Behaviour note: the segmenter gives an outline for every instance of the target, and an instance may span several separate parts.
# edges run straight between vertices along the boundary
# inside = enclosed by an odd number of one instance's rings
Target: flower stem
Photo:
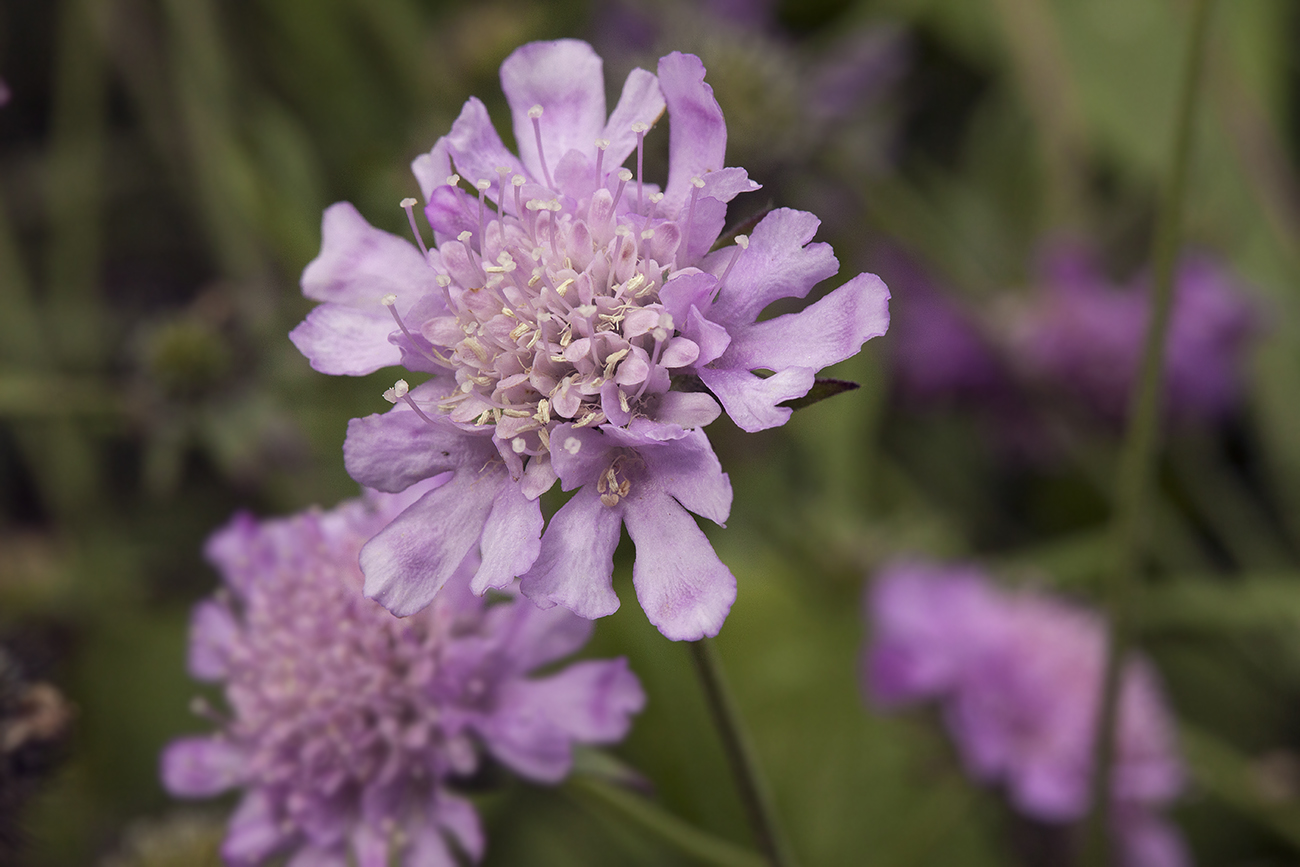
[[[795,867],[795,862],[777,823],[770,796],[761,776],[754,751],[741,725],[739,715],[727,687],[716,651],[708,638],[688,643],[704,693],[730,765],[741,801],[750,823],[757,847],[771,867]]]
[[[1211,0],[1195,0],[1181,85],[1169,172],[1153,245],[1153,296],[1137,390],[1134,396],[1119,466],[1111,540],[1107,604],[1110,624],[1105,671],[1094,750],[1090,813],[1085,832],[1084,864],[1101,867],[1111,862],[1110,817],[1112,813],[1112,780],[1123,663],[1131,643],[1130,598],[1138,577],[1140,546],[1148,491],[1153,477],[1162,400],[1163,363],[1172,302],[1199,87],[1203,69]]]

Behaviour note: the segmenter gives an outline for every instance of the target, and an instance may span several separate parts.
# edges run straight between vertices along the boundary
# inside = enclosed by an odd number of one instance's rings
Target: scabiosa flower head
[[[1150,279],[1144,275],[1123,286],[1113,284],[1086,250],[1060,245],[1046,255],[1039,278],[1043,290],[1022,313],[1013,331],[1011,347],[1027,374],[1046,387],[1069,395],[1108,422],[1124,418],[1130,395],[1137,378],[1150,310]],[[1187,422],[1211,422],[1226,416],[1238,405],[1241,395],[1241,368],[1246,350],[1258,332],[1259,320],[1242,287],[1215,260],[1201,253],[1183,257],[1175,274],[1175,291],[1165,356],[1165,393],[1169,416]]]
[[[429,378],[414,388],[402,379],[386,394],[394,409],[352,422],[344,452],[349,472],[365,486],[396,493],[428,477],[444,480],[369,542],[360,556],[368,594],[400,615],[423,609],[471,552],[482,556],[471,586],[478,594],[522,576],[522,591],[541,605],[562,604],[587,617],[603,616],[618,606],[611,588],[612,552],[624,521],[638,544],[636,589],[651,620],[671,639],[717,634],[735,596],[734,577],[717,559],[687,510],[721,523],[730,511],[730,486],[700,429],[726,410],[740,427],[752,431],[783,424],[792,411],[781,404],[808,393],[818,369],[852,355],[887,326],[887,291],[874,275],[860,275],[800,312],[758,321],[766,306],[779,299],[802,298],[839,268],[828,245],[811,242],[819,221],[809,213],[776,209],[751,231],[718,244],[731,198],[757,188],[743,169],[725,167],[726,126],[698,58],[674,52],[660,60],[657,74],[634,69],[607,117],[601,60],[585,42],[564,40],[524,45],[508,57],[500,70],[520,154],[506,150],[480,101],[470,98],[449,134],[413,163],[436,247],[425,250],[411,200],[404,201],[419,247],[370,227],[348,203],[335,204],[324,214],[322,254],[303,272],[304,293],[321,303],[290,336],[318,371],[357,375],[398,363]],[[642,176],[645,139],[666,108],[670,119],[668,179],[662,189]],[[545,529],[537,498],[557,480],[581,491]],[[674,539],[672,550],[655,550],[662,539]]]
[[[273,855],[291,853],[291,865],[454,865],[453,846],[477,861],[485,846],[474,808],[454,791],[455,779],[475,772],[484,752],[528,779],[553,784],[569,771],[573,743],[610,743],[622,738],[645,696],[623,660],[579,662],[540,678],[529,674],[579,649],[590,635],[591,623],[559,608],[546,612],[514,594],[492,605],[469,593],[465,582],[457,582],[421,613],[401,620],[362,596],[357,554],[362,544],[411,498],[380,495],[324,511],[260,523],[240,515],[210,540],[206,554],[223,574],[226,587],[194,610],[189,665],[196,679],[224,683],[229,712],[215,735],[175,740],[163,754],[163,782],[176,796],[203,797],[236,787],[245,790],[222,848],[231,865],[256,865]]]
[[[888,566],[872,585],[866,604],[874,635],[866,654],[864,688],[876,705],[887,709],[931,698],[940,702],[950,732],[968,772],[979,782],[1004,785],[1009,800],[1022,814],[1047,823],[1064,823],[1082,819],[1087,812],[1095,726],[1100,700],[1106,644],[1105,624],[1093,614],[1035,591],[1001,591],[976,567],[903,562]],[[1128,867],[1175,867],[1188,861],[1178,834],[1154,810],[1178,796],[1185,780],[1174,742],[1173,728],[1154,670],[1146,661],[1136,657],[1126,664],[1121,689],[1114,777],[1115,823]]]

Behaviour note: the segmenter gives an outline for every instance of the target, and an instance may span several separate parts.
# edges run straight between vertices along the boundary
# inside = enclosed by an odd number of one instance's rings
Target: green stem
[[[1210,0],[1195,0],[1179,101],[1171,161],[1153,247],[1153,297],[1137,392],[1134,396],[1118,472],[1116,506],[1112,528],[1112,542],[1107,605],[1110,625],[1102,698],[1098,721],[1091,789],[1091,808],[1085,835],[1084,863],[1098,867],[1110,863],[1112,848],[1108,829],[1112,803],[1112,767],[1116,751],[1116,735],[1122,664],[1131,641],[1130,600],[1138,575],[1142,520],[1154,470],[1157,436],[1162,400],[1163,360],[1171,309],[1198,95],[1208,33]]]
[[[725,683],[719,659],[710,639],[688,642],[706,699],[734,777],[738,792],[752,829],[756,846],[771,867],[795,867],[795,863],[778,825],[770,797],[762,779],[754,751],[741,725],[739,715]]]

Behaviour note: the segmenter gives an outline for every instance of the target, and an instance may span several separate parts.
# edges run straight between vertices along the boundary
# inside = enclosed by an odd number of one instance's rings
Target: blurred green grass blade
[[[1211,734],[1193,726],[1184,725],[1180,731],[1181,744],[1195,783],[1208,794],[1240,813],[1275,832],[1296,848],[1300,850],[1300,805],[1271,794],[1262,782],[1262,776],[1256,767],[1233,747]]]
[[[12,363],[33,364],[42,358],[49,351],[42,332],[41,320],[34,300],[26,263],[22,260],[3,199],[3,190],[0,190],[0,311],[0,358]]]
[[[211,0],[165,0],[172,77],[194,177],[196,203],[223,271],[231,277],[246,277],[260,270],[261,257],[254,230],[257,207],[257,179],[246,153],[239,144],[235,119],[231,66],[217,12]]]
[[[1199,631],[1294,630],[1300,627],[1300,572],[1279,572],[1238,577],[1231,580],[1223,580],[1186,576],[1148,587],[1142,592],[1137,609],[1137,627],[1142,632],[1193,630]]]
[[[50,321],[58,323],[51,333],[60,357],[77,367],[92,366],[104,352],[106,333],[99,294],[101,259],[101,216],[105,167],[103,153],[107,90],[106,67],[92,23],[93,0],[69,0],[61,5],[56,60],[51,144],[47,156],[47,212],[49,216],[49,239],[45,268]]]
[[[765,867],[765,860],[753,852],[700,830],[655,805],[647,799],[605,782],[590,777],[574,776],[565,784],[565,789],[578,800],[592,809],[604,812],[611,812],[659,838],[700,863],[722,867]]]
[[[122,411],[122,404],[106,383],[95,377],[81,377],[0,370],[0,418],[22,418],[29,419],[110,416]]]

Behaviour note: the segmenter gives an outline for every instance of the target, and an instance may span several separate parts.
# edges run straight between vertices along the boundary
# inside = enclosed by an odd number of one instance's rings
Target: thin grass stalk
[[[1112,787],[1123,664],[1132,641],[1131,602],[1137,582],[1145,513],[1155,467],[1158,428],[1162,409],[1163,362],[1173,298],[1174,280],[1189,173],[1196,112],[1206,50],[1211,0],[1194,0],[1169,169],[1152,252],[1154,278],[1152,308],[1146,336],[1137,391],[1134,396],[1119,466],[1106,604],[1110,623],[1105,671],[1095,739],[1090,812],[1085,828],[1084,863],[1093,867],[1110,864],[1114,850],[1111,838]]]
[[[730,766],[742,804],[752,829],[756,847],[771,867],[795,867],[796,863],[779,825],[769,792],[761,774],[755,752],[741,723],[739,715],[726,684],[721,665],[711,641],[707,638],[688,643],[707,702]]]

